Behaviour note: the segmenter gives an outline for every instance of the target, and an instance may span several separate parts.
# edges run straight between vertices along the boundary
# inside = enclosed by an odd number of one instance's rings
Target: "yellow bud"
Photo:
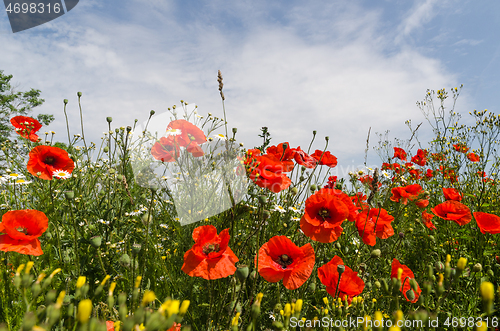
[[[112,282],[109,289],[109,296],[112,296],[115,288],[117,284],[115,283],[117,282]]]
[[[240,318],[240,313],[238,312],[233,318],[231,324],[231,326],[238,326],[239,316]]]
[[[32,267],[33,267],[34,263],[33,261],[31,261],[27,262],[27,263],[25,271],[26,274],[29,274]]]
[[[481,293],[483,300],[487,301],[491,301],[490,302],[494,300],[494,287],[492,283],[486,281],[481,283],[480,288]]]
[[[188,300],[184,300],[181,305],[180,307],[179,314],[182,315],[186,314],[188,307],[189,309],[190,301]]]
[[[446,258],[446,262],[448,265],[451,261],[451,255],[449,254],[447,254]]]
[[[467,259],[462,257],[458,260],[457,264],[457,268],[461,271],[463,271],[464,270],[467,263]]]
[[[283,316],[284,316],[284,310],[280,310],[280,315]]]
[[[134,286],[136,288],[138,288],[140,285],[142,278],[141,276],[138,276],[136,279]]]
[[[372,300],[373,303],[376,303],[377,301],[374,297]]]
[[[260,305],[263,297],[264,295],[263,293],[259,293],[258,295],[257,293],[256,300],[256,304]]]
[[[61,291],[59,294],[58,299],[57,297],[56,305],[55,305],[57,309],[60,309],[62,306],[65,295],[65,291]]]
[[[327,305],[328,305],[329,302],[327,297],[324,297],[323,300],[324,304]]]
[[[302,299],[298,299],[295,304],[295,308],[296,312],[301,312],[303,304],[303,300]]]
[[[84,276],[79,276],[78,280],[77,278],[76,288],[80,288],[84,285],[86,281],[86,277]]]
[[[442,273],[439,273],[439,279],[438,284],[442,285],[441,284],[443,283],[444,279],[444,277]]]
[[[403,274],[403,270],[402,268],[398,268],[397,275],[397,279],[400,280],[401,280],[402,274]]]
[[[142,305],[146,305],[152,302],[156,299],[156,297],[153,291],[146,290],[143,296]]]
[[[21,272],[22,272],[25,267],[25,264],[21,264],[17,269],[16,271],[16,275],[17,275],[19,276]]]
[[[77,315],[77,319],[82,323],[86,323],[90,317],[92,310],[92,303],[90,299],[86,299],[81,301],[80,301],[78,305]]]
[[[378,325],[382,325],[383,317],[382,313],[380,311],[376,311],[374,316],[375,320],[380,321],[380,324]]]
[[[37,279],[36,283],[40,283],[44,278],[46,275],[46,274],[42,272],[43,273],[40,273]]]
[[[290,316],[291,314],[291,305],[288,303],[287,303],[284,308],[284,313],[286,317]]]
[[[401,310],[397,310],[395,313],[396,322],[397,321],[403,320],[403,312]]]
[[[477,325],[477,326],[476,330],[479,331],[487,331],[487,324],[485,322],[481,321],[475,325]]]
[[[62,269],[60,268],[55,269],[52,273],[51,273],[49,277],[52,278],[58,273],[62,271]]]
[[[291,313],[294,314],[295,312],[295,303],[291,303]]]
[[[108,275],[107,274],[103,280],[100,285],[104,286],[107,281],[112,277]]]
[[[324,314],[327,315],[328,315],[329,310],[328,309],[324,309]]]

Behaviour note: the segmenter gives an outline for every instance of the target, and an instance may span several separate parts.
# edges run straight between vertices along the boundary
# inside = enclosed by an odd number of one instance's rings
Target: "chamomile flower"
[[[60,179],[67,179],[71,177],[71,175],[68,171],[62,170],[55,170],[52,175],[57,178]]]
[[[18,184],[24,185],[32,183],[32,181],[27,181],[21,178],[17,179],[11,183],[9,183],[9,185],[13,185]]]
[[[293,212],[298,213],[299,213],[299,210],[296,208],[292,206],[291,205],[288,209]]]
[[[275,205],[273,209],[275,211],[277,211],[281,213],[285,213],[286,211],[282,206],[276,205]]]
[[[103,219],[100,219],[96,221],[102,224],[108,225],[111,223],[108,221],[104,221]]]
[[[16,179],[25,178],[25,176],[23,175],[11,172],[9,173],[8,174],[3,176],[4,178],[11,179]]]
[[[166,136],[173,136],[180,135],[182,133],[181,130],[177,129],[170,129],[166,130]]]
[[[224,141],[228,139],[222,134],[217,134],[215,135],[214,136],[214,137],[219,139],[220,140],[224,140]]]

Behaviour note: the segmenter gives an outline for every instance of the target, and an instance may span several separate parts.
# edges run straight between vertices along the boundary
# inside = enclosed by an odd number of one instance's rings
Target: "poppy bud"
[[[122,181],[124,177],[122,176],[124,175],[117,175],[117,180]]]
[[[435,263],[435,267],[438,273],[439,272],[443,272],[444,270],[444,264],[441,262],[439,261]]]
[[[95,248],[96,248],[100,247],[102,242],[102,238],[99,236],[95,236],[90,238],[90,244]]]
[[[111,123],[113,119],[111,118],[113,117],[106,117],[106,121],[109,123]]]
[[[317,131],[315,130],[313,130],[313,135],[316,135],[317,133]]]
[[[309,291],[313,293],[315,292],[316,288],[316,284],[315,282],[311,282],[308,287]]]
[[[315,184],[312,184],[310,187],[310,191],[313,193],[316,191],[317,187]]]
[[[279,312],[279,311],[283,310],[283,307],[281,303],[277,303],[274,308],[274,310]]]
[[[473,267],[473,271],[476,272],[481,272],[482,270],[482,265],[480,263],[476,263]]]
[[[150,111],[150,116],[153,116],[155,113],[155,111],[153,110]]]
[[[382,288],[384,292],[389,293],[389,288],[386,280],[384,279],[382,279]]]
[[[381,287],[381,283],[379,281],[375,281],[375,283],[374,284],[377,289],[380,289]]]
[[[259,195],[258,198],[259,202],[262,204],[266,204],[267,202],[267,196],[263,195]]]
[[[66,199],[68,199],[69,200],[74,199],[74,192],[72,191],[66,191],[64,192]]]
[[[64,99],[63,101],[65,105],[66,104],[68,103],[68,99]]]
[[[234,134],[238,133],[237,132],[237,128],[232,128],[233,135]]]
[[[371,257],[374,258],[379,258],[381,255],[381,250],[379,249],[374,249],[371,253]]]
[[[291,190],[291,191],[293,195],[297,195],[298,193],[298,188],[297,187],[293,187]]]
[[[240,265],[237,269],[235,274],[237,279],[241,282],[242,282],[248,277],[249,273],[249,269],[247,265]]]
[[[82,92],[77,92],[77,96],[80,97],[82,96]]]
[[[264,210],[263,213],[263,217],[264,219],[268,219],[270,216],[270,212],[268,210]]]
[[[400,238],[404,238],[405,234],[403,232],[399,232],[399,234],[398,234]]]
[[[130,258],[128,254],[124,254],[120,257],[119,261],[120,265],[122,265],[124,267],[129,267],[130,265]]]
[[[127,132],[129,132],[133,129],[132,128],[131,126],[127,126],[126,128]]]
[[[48,293],[47,293],[45,297],[45,301],[47,306],[54,302],[56,298],[57,294],[56,290],[51,289]]]
[[[413,290],[413,291],[417,292],[418,290],[418,285],[416,281],[414,281],[416,280],[412,278],[411,280],[410,278],[410,285]]]
[[[256,279],[257,275],[257,274],[256,270],[252,271],[250,274],[250,278],[252,279]]]
[[[430,234],[429,238],[431,241],[435,241],[435,237],[431,235]]]
[[[424,282],[424,291],[425,295],[427,295],[428,296],[431,292],[432,288],[431,287],[431,283],[429,282]]]
[[[335,246],[339,251],[341,249],[341,245],[338,241],[335,245]]]

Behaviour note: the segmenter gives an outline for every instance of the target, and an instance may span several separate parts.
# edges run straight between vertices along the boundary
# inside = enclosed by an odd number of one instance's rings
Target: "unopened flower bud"
[[[63,100],[64,104],[68,104],[68,99],[65,99]]]
[[[482,270],[482,265],[480,263],[476,263],[475,265],[474,263],[473,270],[475,272],[481,272]]]
[[[371,253],[371,257],[374,258],[379,258],[381,255],[381,250],[379,249],[374,249]]]
[[[102,242],[102,238],[99,236],[94,236],[90,238],[90,244],[95,248],[96,248],[100,247]]]
[[[155,111],[153,110],[150,111],[150,116],[153,116],[155,113]]]
[[[111,123],[113,119],[111,118],[113,117],[106,117],[106,121],[109,123]]]
[[[82,92],[77,92],[77,96],[80,97],[82,96]]]
[[[235,273],[236,278],[241,282],[242,282],[248,277],[249,273],[249,267],[246,265],[240,265],[237,269]]]

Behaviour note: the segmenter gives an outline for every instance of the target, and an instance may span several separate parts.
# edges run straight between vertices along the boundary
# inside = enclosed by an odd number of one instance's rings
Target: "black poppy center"
[[[203,252],[205,255],[209,255],[209,253],[216,252],[216,253],[219,252],[220,248],[220,246],[219,244],[209,243],[211,244],[206,244],[203,248]]]
[[[330,217],[330,212],[329,210],[325,208],[321,208],[318,212],[318,214],[324,221],[325,219]]]
[[[283,269],[287,269],[286,268],[293,263],[293,259],[292,258],[285,254],[282,254],[284,255],[279,256],[275,262],[279,264]]]
[[[52,165],[56,160],[53,156],[49,156],[47,157],[46,157],[44,162],[47,164]]]

